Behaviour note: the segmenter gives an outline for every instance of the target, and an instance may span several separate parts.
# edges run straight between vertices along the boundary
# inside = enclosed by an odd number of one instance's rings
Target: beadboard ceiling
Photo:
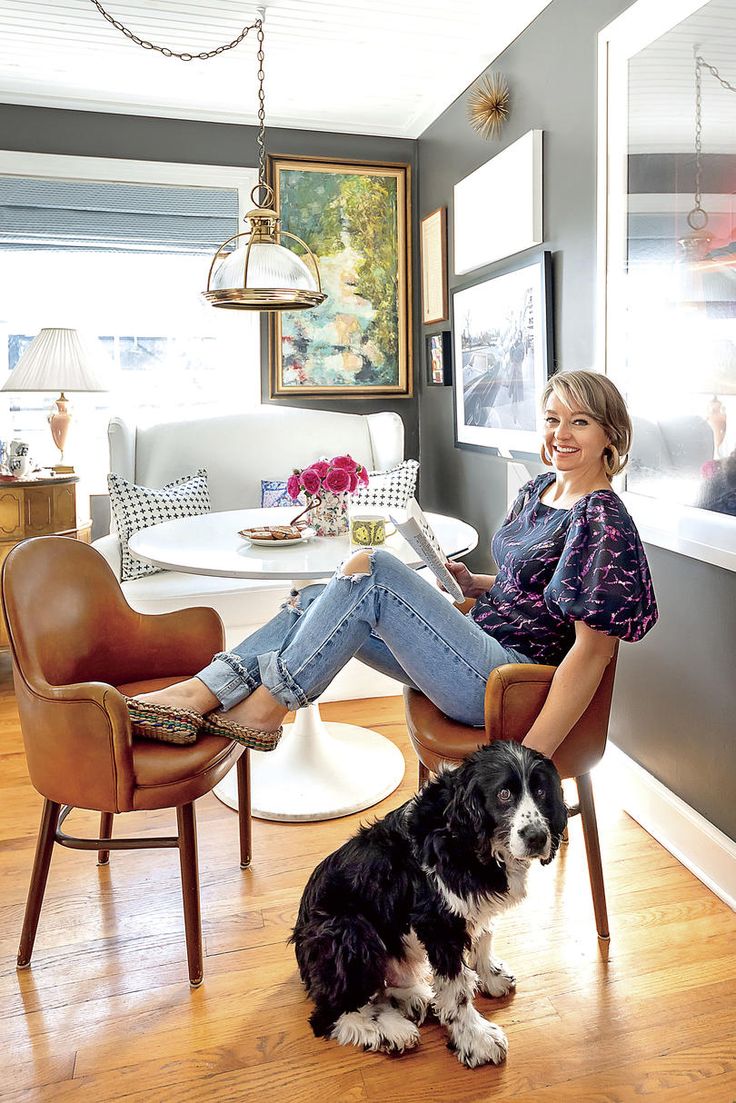
[[[711,0],[706,5],[650,45],[632,59],[630,67],[630,150],[637,153],[670,152],[692,152],[694,147],[695,123],[695,84],[694,49],[728,81],[736,87],[736,0]],[[736,127],[736,93],[723,88],[705,68],[702,72],[702,148],[709,153],[733,153]]]
[[[269,126],[416,138],[547,5],[547,0],[266,0],[266,118]],[[257,100],[255,32],[236,48],[211,60],[183,62],[134,45],[103,18],[89,0],[3,0],[0,9],[0,99],[4,102],[165,117],[255,123]],[[109,13],[143,39],[177,50],[198,53],[230,41],[257,16],[257,7],[230,0],[102,0]]]

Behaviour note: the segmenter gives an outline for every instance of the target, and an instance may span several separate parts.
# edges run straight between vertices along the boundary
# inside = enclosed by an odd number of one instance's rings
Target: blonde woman
[[[383,549],[351,555],[328,584],[308,587],[274,618],[231,652],[221,653],[194,678],[128,703],[137,734],[154,736],[158,723],[227,735],[250,746],[267,749],[277,744],[286,712],[315,700],[352,656],[420,690],[452,719],[483,727],[485,683],[492,669],[507,662],[548,663],[558,666],[545,705],[523,742],[550,757],[590,702],[613,652],[615,639],[639,641],[657,621],[657,608],[647,561],[635,525],[610,481],[627,463],[632,425],[622,396],[610,379],[592,372],[578,371],[553,375],[541,396],[543,424],[541,459],[551,469],[525,484],[491,544],[497,575],[474,574],[462,563],[448,563],[466,596],[477,599],[469,614],[463,615],[419,575]]]

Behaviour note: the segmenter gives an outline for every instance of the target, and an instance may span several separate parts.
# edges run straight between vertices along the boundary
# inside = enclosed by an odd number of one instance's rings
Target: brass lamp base
[[[51,470],[57,475],[64,475],[75,474],[75,470],[73,466],[60,463],[52,466]]]

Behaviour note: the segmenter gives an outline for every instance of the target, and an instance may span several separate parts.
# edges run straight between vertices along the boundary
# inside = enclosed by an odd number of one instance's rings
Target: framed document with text
[[[422,323],[426,325],[446,321],[449,315],[447,273],[447,209],[442,207],[428,214],[421,222]]]

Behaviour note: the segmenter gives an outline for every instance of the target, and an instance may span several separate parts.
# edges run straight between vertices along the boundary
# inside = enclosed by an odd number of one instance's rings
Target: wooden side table
[[[24,539],[35,536],[58,535],[78,539],[89,544],[91,538],[91,521],[77,523],[76,506],[76,490],[77,476],[35,477],[18,479],[0,477],[0,566],[13,547]],[[8,641],[4,625],[0,617],[0,648],[8,648]]]

